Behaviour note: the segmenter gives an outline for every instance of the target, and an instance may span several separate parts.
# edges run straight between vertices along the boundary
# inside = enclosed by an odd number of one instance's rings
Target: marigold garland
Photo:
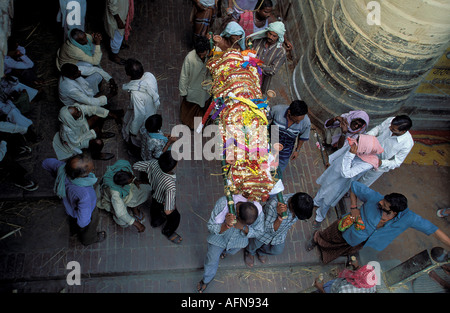
[[[268,140],[267,99],[263,99],[260,87],[261,81],[261,61],[257,59],[254,51],[248,50],[241,52],[235,49],[229,49],[221,54],[216,54],[208,61],[207,66],[212,75],[212,86],[210,91],[214,99],[207,111],[202,122],[203,126],[210,116],[218,123],[223,140],[224,156],[228,165],[225,171],[228,181],[232,184],[226,187],[233,193],[243,194],[251,201],[266,201],[275,183],[274,179],[266,169],[269,167],[268,160],[269,147]]]

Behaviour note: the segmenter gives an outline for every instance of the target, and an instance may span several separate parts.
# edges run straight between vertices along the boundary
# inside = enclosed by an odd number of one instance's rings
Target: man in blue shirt
[[[298,157],[299,150],[305,141],[309,140],[311,124],[309,117],[307,116],[308,108],[305,102],[298,100],[294,100],[289,106],[285,105],[277,105],[271,108],[267,119],[272,120],[271,129],[272,136],[275,131],[274,126],[278,128],[279,134],[279,138],[278,142],[283,145],[283,149],[279,152],[279,161],[278,174],[280,178],[290,159],[293,160]],[[271,139],[275,144],[276,138],[272,137]],[[296,148],[295,146],[296,140],[297,142]]]
[[[308,252],[317,244],[322,252],[322,262],[327,263],[342,255],[354,253],[358,250],[365,246],[371,247],[379,251],[383,250],[398,236],[410,227],[429,235],[433,235],[450,248],[450,238],[435,225],[410,210],[407,206],[407,200],[405,196],[397,193],[392,193],[384,196],[359,182],[353,181],[351,187],[350,198],[351,202],[350,209],[351,218],[355,220],[360,216],[364,224],[364,229],[357,230],[354,225],[342,232],[337,229],[339,221],[336,221],[323,231],[314,233],[312,242],[307,248]],[[363,204],[359,209],[357,206],[357,199],[362,200]]]
[[[57,195],[62,199],[66,212],[70,218],[70,227],[72,235],[77,233],[80,240],[84,246],[103,241],[106,237],[105,231],[98,232],[96,231],[99,220],[98,211],[96,208],[97,197],[93,185],[98,181],[93,173],[94,167],[92,159],[88,155],[82,154],[76,155],[68,159],[66,163],[53,158],[45,159],[42,164],[43,168],[56,178],[54,190]]]

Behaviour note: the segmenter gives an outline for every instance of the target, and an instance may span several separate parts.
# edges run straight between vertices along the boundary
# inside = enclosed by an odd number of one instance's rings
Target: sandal
[[[96,243],[99,243],[105,240],[106,238],[106,232],[104,231],[99,231],[101,232],[97,232],[97,239]]]
[[[449,216],[450,214],[448,213],[444,213],[449,210],[448,208],[446,209],[441,209],[437,210],[436,214],[437,216],[442,218],[445,217]]]
[[[175,232],[169,237],[167,237],[170,241],[176,244],[180,244],[182,241],[182,237],[178,234]]]
[[[116,56],[112,56],[108,59],[114,63],[118,64],[119,65],[125,65],[126,62],[125,59],[118,57],[120,56],[114,55]]]
[[[309,252],[313,250],[317,245],[317,244],[314,240],[315,233],[318,231],[315,231],[312,236],[311,240],[306,244],[305,248],[307,252]]]
[[[144,223],[145,221],[145,216],[143,212],[139,210],[138,209],[139,215],[136,215],[134,212],[133,215],[140,223]]]
[[[197,292],[199,293],[203,293],[206,289],[208,285],[209,284],[204,283],[203,278],[197,285]]]

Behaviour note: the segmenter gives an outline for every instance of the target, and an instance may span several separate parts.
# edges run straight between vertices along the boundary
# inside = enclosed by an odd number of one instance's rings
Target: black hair
[[[195,49],[197,54],[207,51],[208,51],[211,49],[210,42],[206,37],[202,36],[197,36],[194,43],[194,49]]]
[[[79,70],[77,65],[70,63],[66,63],[61,66],[61,75],[67,77],[72,77],[79,72],[77,71]]]
[[[70,179],[74,179],[87,176],[89,174],[87,170],[88,169],[87,165],[89,165],[87,163],[92,160],[91,156],[87,153],[83,153],[83,154],[74,155],[67,160],[65,166],[65,170],[66,174]]]
[[[162,153],[158,160],[158,162],[159,166],[164,173],[168,173],[173,169],[174,169],[178,162],[172,157],[172,153],[171,151],[167,151],[163,153]]]
[[[291,115],[294,116],[302,116],[308,113],[308,107],[306,103],[304,101],[300,100],[294,100],[290,105],[288,109],[289,109]]]
[[[396,126],[397,126],[399,131],[408,131],[412,126],[412,120],[406,115],[399,115],[394,118],[391,123]]]
[[[70,31],[70,37],[74,39],[76,42],[80,36],[81,37],[85,32],[80,29],[76,28],[75,28]]]
[[[130,76],[131,80],[134,80],[139,79],[143,76],[144,72],[143,66],[138,60],[131,58],[130,58],[126,60],[125,65],[125,71],[128,76]]]
[[[296,216],[299,220],[305,220],[311,218],[312,214],[313,214],[314,202],[312,198],[309,194],[301,192],[298,192],[291,197],[291,202],[292,208]]]
[[[114,184],[121,186],[123,186],[128,185],[130,180],[133,176],[133,174],[129,172],[121,170],[114,174],[113,179]]]
[[[259,9],[261,10],[267,7],[273,7],[273,4],[271,0],[259,0],[256,5],[254,9],[257,10],[255,9]]]
[[[7,46],[8,52],[15,51],[17,50],[18,43],[16,39],[12,36],[8,38],[7,42]]]
[[[249,225],[253,224],[256,220],[258,216],[258,210],[256,206],[251,202],[242,202],[239,207],[238,214],[239,219],[244,223],[248,225]]]
[[[155,114],[148,117],[145,122],[145,127],[147,131],[151,133],[155,133],[159,131],[161,129],[162,125],[162,116],[159,114]]]
[[[404,211],[408,206],[407,199],[404,195],[397,193],[392,193],[384,196],[384,200],[388,202],[390,205],[390,210],[397,213]]]

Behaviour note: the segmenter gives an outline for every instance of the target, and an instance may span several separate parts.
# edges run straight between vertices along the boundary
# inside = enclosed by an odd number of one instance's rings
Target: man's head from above
[[[378,202],[377,205],[378,209],[382,212],[382,215],[385,219],[394,217],[399,213],[407,209],[408,206],[407,199],[404,195],[397,193],[390,193],[392,194],[385,195],[383,199]]]
[[[250,225],[254,223],[256,220],[258,216],[258,210],[256,206],[251,202],[240,202],[236,203],[236,216],[239,221],[246,225]]]
[[[81,76],[81,72],[76,64],[66,63],[61,66],[61,75],[70,79],[72,79],[74,80],[80,77]]]
[[[294,100],[290,105],[287,111],[287,118],[294,123],[298,124],[303,120],[305,116],[308,112],[308,107],[304,101],[300,100]]]
[[[131,58],[126,60],[125,67],[125,71],[127,76],[129,76],[131,80],[136,80],[141,78],[144,74],[144,70],[143,66],[138,60]]]
[[[210,50],[210,44],[209,40],[205,37],[204,36],[200,36],[196,38],[194,44],[194,48],[197,54],[202,61],[204,61]]]
[[[85,153],[73,156],[66,161],[65,168],[66,175],[72,180],[78,178],[86,177],[93,172],[94,168],[94,164],[92,159],[90,155]]]
[[[144,125],[145,125],[146,130],[150,133],[156,133],[161,129],[162,125],[162,116],[159,114],[153,114],[147,118]]]
[[[177,165],[178,162],[172,155],[173,152],[169,150],[161,154],[161,155],[158,160],[158,164],[161,170],[165,173],[169,173],[173,172],[173,171]]]
[[[410,118],[406,115],[401,115],[397,116],[393,119],[389,128],[391,131],[393,136],[400,136],[406,133],[412,126],[412,122]]]
[[[71,30],[70,33],[71,38],[81,45],[86,45],[88,42],[87,36],[85,32],[79,29],[75,28]]]
[[[129,172],[121,170],[114,174],[113,179],[114,184],[119,185],[117,186],[122,186],[128,185],[132,183],[134,178],[135,178],[133,174]]]
[[[295,194],[288,200],[288,207],[290,211],[294,213],[296,217],[300,220],[305,220],[309,219],[312,215],[313,214],[314,202],[311,196],[306,193],[302,192],[299,192]]]
[[[82,112],[80,108],[77,106],[69,106],[68,109],[68,111],[72,116],[75,120],[77,120],[82,116]]]

